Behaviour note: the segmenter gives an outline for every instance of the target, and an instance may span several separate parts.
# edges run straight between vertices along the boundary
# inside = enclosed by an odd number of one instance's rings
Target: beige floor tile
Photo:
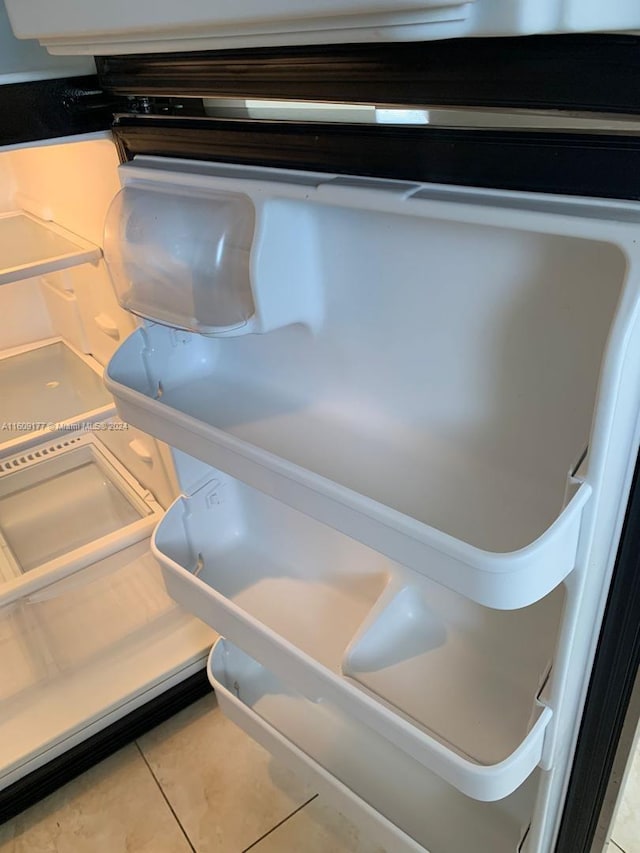
[[[626,779],[622,800],[617,813],[611,836],[615,843],[627,853],[640,853],[640,748],[637,748],[632,765]]]
[[[135,745],[131,745],[85,773],[42,801],[0,827],[0,853],[189,853],[190,848],[147,767]]]
[[[384,853],[384,849],[368,838],[364,837],[354,825],[342,815],[324,804],[320,798],[316,798],[250,849],[252,853]]]
[[[211,694],[140,739],[139,744],[163,790],[198,853],[239,853],[289,815],[312,795],[295,775],[275,761],[240,729],[223,716]]]

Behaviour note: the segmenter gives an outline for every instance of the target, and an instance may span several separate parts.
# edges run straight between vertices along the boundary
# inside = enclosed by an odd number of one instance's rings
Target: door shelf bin
[[[591,492],[591,486],[584,482],[546,530],[531,543],[509,553],[484,550],[381,503],[234,435],[233,422],[254,427],[250,402],[246,411],[229,414],[225,407],[232,393],[237,401],[244,393],[241,387],[218,388],[212,365],[219,342],[202,340],[201,336],[153,325],[133,333],[114,355],[105,373],[105,384],[115,399],[122,419],[330,526],[422,574],[490,608],[513,609],[528,606],[554,589],[574,569],[582,514]],[[261,421],[257,416],[255,426],[259,432]]]
[[[85,564],[90,557],[105,556],[149,536],[163,512],[151,494],[142,488],[122,465],[93,434],[78,431],[71,436],[42,443],[0,461],[0,580],[15,592],[45,576],[52,576],[74,564]]]
[[[485,850],[494,853],[516,853],[530,821],[538,784],[537,772],[510,797],[495,804],[480,803],[466,797],[426,770],[413,758],[398,750],[387,740],[343,713],[328,700],[310,701],[284,683],[225,639],[220,639],[212,649],[208,664],[209,679],[216,693],[221,710],[277,758],[287,764],[316,791],[342,811],[382,846],[393,852],[434,850],[440,853],[458,853],[462,850]]]
[[[310,698],[322,696],[382,735],[468,796],[489,801],[507,796],[524,781],[540,761],[545,730],[552,713],[536,699],[550,669],[564,598],[562,586],[528,609],[517,611],[489,610],[393,562],[377,552],[290,507],[219,472],[215,478],[173,504],[153,535],[152,548],[163,569],[167,589],[174,599]]]

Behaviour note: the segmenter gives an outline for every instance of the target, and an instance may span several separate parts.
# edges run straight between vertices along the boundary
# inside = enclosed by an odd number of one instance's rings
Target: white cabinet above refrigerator
[[[230,3],[219,0],[186,0],[180,4],[167,0],[144,0],[135,4],[124,0],[82,2],[74,0],[5,0],[15,34],[21,39],[37,39],[53,54],[85,54],[90,55],[197,50],[302,44],[345,43],[372,41],[418,41],[469,36],[598,31],[626,31],[640,29],[640,10],[635,0],[612,0],[608,3],[580,0],[406,0],[400,4],[391,0],[276,0],[267,4],[254,0]]]

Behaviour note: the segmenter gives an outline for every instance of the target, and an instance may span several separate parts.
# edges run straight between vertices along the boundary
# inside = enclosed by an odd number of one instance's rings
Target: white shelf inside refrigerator
[[[240,482],[220,473],[190,496],[178,498],[156,529],[151,548],[162,566],[168,591],[174,599],[309,697],[323,696],[374,729],[465,794],[485,801],[508,796],[532,772],[541,759],[544,734],[552,712],[537,698],[551,666],[564,597],[562,586],[528,609],[516,611],[489,610],[395,563],[374,550]]]
[[[207,627],[182,612],[166,595],[159,570],[146,539],[52,581],[33,583],[19,595],[0,590],[0,658],[3,662],[0,683],[0,790],[24,775],[161,692],[199,668],[216,635]]]
[[[56,338],[8,350],[0,354],[0,398],[1,404],[0,457],[50,434],[49,425],[69,426],[85,421],[102,420],[115,412],[115,406],[102,381],[102,368],[91,357],[77,351],[66,342]]]
[[[282,761],[289,764],[310,786],[347,815],[381,846],[394,853],[429,850],[435,853],[458,853],[464,850],[490,851],[494,853],[517,853],[531,819],[538,783],[537,773],[512,795],[498,803],[486,804],[469,799],[426,770],[412,757],[396,749],[384,737],[347,715],[325,698],[310,701],[224,639],[219,639],[211,652],[208,665],[209,677],[224,713]]]
[[[0,285],[99,260],[102,254],[100,248],[56,224],[50,221],[46,221],[23,211],[0,214]]]
[[[149,536],[154,525],[162,517],[162,509],[148,491],[141,487],[109,450],[92,433],[78,433],[36,445],[18,454],[0,461],[0,580],[15,592],[21,590],[28,576],[34,580],[55,575],[69,566],[87,560],[88,555],[105,555]]]

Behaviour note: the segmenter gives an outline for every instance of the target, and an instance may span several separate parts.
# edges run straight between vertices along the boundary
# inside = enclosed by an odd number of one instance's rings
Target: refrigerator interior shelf
[[[94,359],[78,351],[61,339],[49,339],[0,353],[0,399],[2,403],[0,441],[0,458],[45,437],[50,438],[49,423],[67,427],[83,422],[102,420],[115,412],[115,406],[102,381],[102,369]]]
[[[83,739],[93,723],[139,694],[202,658],[216,634],[181,611],[166,594],[158,565],[149,552],[149,541],[145,538],[108,556],[91,561],[80,570],[52,582],[51,576],[36,589],[23,589],[18,597],[0,596],[0,655],[3,663],[0,684],[0,790],[36,764],[46,763],[52,752],[64,752],[69,746],[69,736]]]
[[[421,497],[433,504],[436,495],[451,491],[459,472],[449,470],[438,442],[412,440],[407,446],[417,468],[425,473],[407,513],[373,499],[380,486],[406,503],[406,499],[387,478],[388,466],[369,444],[365,435],[346,437],[342,444],[335,434],[335,455],[317,449],[316,438],[326,445],[322,421],[314,422],[314,409],[293,407],[286,417],[296,432],[287,435],[291,439],[289,459],[265,449],[274,439],[282,444],[284,438],[277,436],[272,404],[259,389],[217,379],[206,341],[199,335],[178,333],[159,325],[137,330],[117,351],[106,370],[105,382],[116,401],[121,417],[138,427],[364,543],[420,573],[488,607],[510,609],[528,606],[555,588],[574,568],[582,513],[592,488],[584,481],[564,508],[556,513],[536,539],[511,552],[485,550],[446,531],[459,527],[467,483],[461,483],[460,502],[438,529],[417,517],[424,513]],[[335,456],[346,461],[345,442],[353,457],[341,471],[344,483],[351,472],[358,485],[371,486],[367,495],[322,475],[335,473]],[[522,529],[534,511],[530,500],[523,500],[518,523]],[[505,510],[504,495],[494,505],[493,527],[497,530],[499,516]],[[565,491],[566,475],[559,484],[558,507]],[[512,543],[514,530],[506,525],[502,534]],[[310,471],[290,459],[302,461],[308,455]],[[485,517],[492,507],[475,507]],[[498,478],[498,472],[484,472],[485,476]],[[414,492],[417,483],[410,483],[407,491]],[[405,450],[404,468],[410,462]]]
[[[179,497],[155,530],[151,548],[162,566],[168,591],[179,603],[312,698],[322,695],[393,741],[414,758],[471,797],[490,801],[510,794],[540,762],[544,733],[552,713],[537,698],[551,666],[564,599],[562,586],[532,606],[518,611],[490,610],[406,568],[341,533],[240,482],[220,473],[189,497]]]
[[[386,849],[400,852],[432,850],[441,853],[458,853],[462,850],[480,850],[495,853],[516,853],[531,819],[539,779],[537,772],[511,796],[496,803],[480,803],[466,797],[423,768],[414,758],[394,748],[385,738],[346,715],[328,700],[311,701],[292,689],[225,639],[220,639],[212,649],[208,664],[208,673],[222,711],[279,759],[290,766],[304,780]]]
[[[43,220],[26,212],[20,211],[0,215],[0,285],[99,260],[102,254],[100,248],[52,222]]]
[[[0,595],[0,603],[26,589],[25,582],[30,579],[31,585],[39,583],[43,577],[51,580],[94,556],[110,553],[149,536],[154,525],[162,514],[162,510],[150,493],[142,488],[122,465],[93,433],[82,433],[37,445],[0,462],[0,578],[7,585]]]

